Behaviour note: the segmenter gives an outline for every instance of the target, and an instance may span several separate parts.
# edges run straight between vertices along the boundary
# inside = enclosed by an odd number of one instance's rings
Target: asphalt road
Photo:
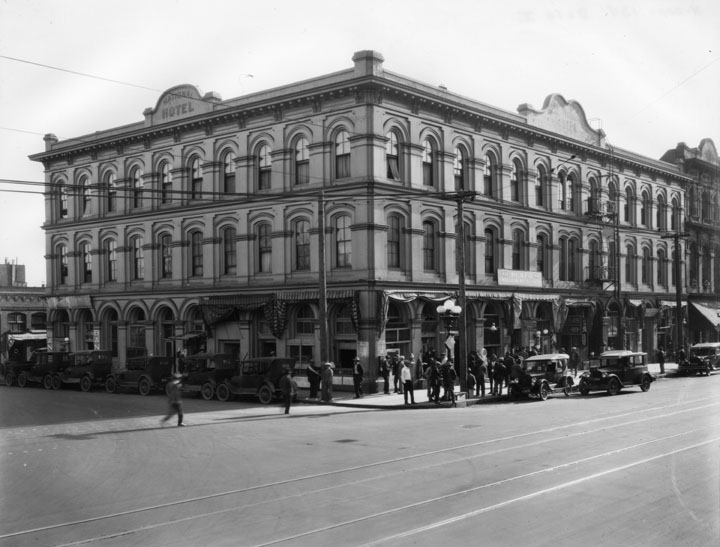
[[[704,546],[720,544],[720,373],[707,377],[661,379],[645,394],[635,387],[613,397],[602,394],[551,397],[548,401],[505,402],[460,408],[385,410],[298,405],[285,417],[277,406],[185,400],[187,428],[158,426],[165,407],[164,397],[0,387],[0,546],[91,545],[261,546],[477,545]]]

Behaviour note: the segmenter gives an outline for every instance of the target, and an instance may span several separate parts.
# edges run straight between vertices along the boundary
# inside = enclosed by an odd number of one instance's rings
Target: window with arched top
[[[637,284],[636,257],[634,248],[635,247],[631,244],[626,245],[625,268],[625,282],[633,285]]]
[[[617,268],[618,265],[617,248],[614,240],[611,239],[608,243],[608,275],[610,279],[618,280],[618,274],[619,272]]]
[[[117,242],[113,239],[106,239],[103,244],[105,261],[105,282],[113,282],[117,281]]]
[[[587,209],[588,213],[600,213],[602,210],[600,185],[595,177],[590,177],[588,182],[590,187],[590,194],[588,198],[588,205]]]
[[[88,242],[81,245],[81,250],[83,265],[83,283],[92,283],[92,261],[91,246]]]
[[[114,212],[118,210],[117,201],[117,186],[115,173],[111,171],[107,171],[103,177],[103,184],[105,192],[105,208],[106,212]]]
[[[522,199],[522,182],[524,178],[524,171],[522,163],[516,158],[512,163],[512,169],[510,179],[510,200],[514,202],[520,202]]]
[[[653,279],[652,262],[652,252],[648,247],[644,247],[642,251],[641,276],[641,282],[644,284],[651,284]]]
[[[712,280],[711,272],[712,266],[710,251],[710,247],[707,245],[703,245],[702,250],[702,286],[704,289],[709,287]]]
[[[696,192],[694,188],[690,186],[687,191],[687,205],[686,209],[689,211],[689,215],[694,218],[698,218],[698,205],[697,201]]]
[[[192,200],[197,200],[202,199],[203,185],[203,173],[200,158],[196,156],[191,159],[190,166],[191,179],[190,184],[191,186],[190,191]]]
[[[576,175],[571,173],[567,176],[566,185],[567,190],[566,194],[567,206],[567,210],[571,212],[577,212],[577,207],[578,185]]]
[[[172,202],[172,190],[173,180],[170,163],[166,161],[160,165],[160,191],[161,193],[160,200],[162,204],[167,204]]]
[[[349,178],[351,175],[351,153],[349,135],[347,131],[342,130],[335,136],[335,177],[338,179]]]
[[[536,271],[541,272],[543,279],[548,280],[552,279],[551,265],[552,263],[549,256],[549,249],[548,238],[546,234],[539,234],[536,239],[537,248],[536,257]]]
[[[546,191],[547,171],[543,165],[539,165],[536,172],[535,179],[534,190],[535,188],[535,205],[538,207],[544,207],[546,202],[545,195],[546,195]]]
[[[294,227],[295,251],[295,271],[310,271],[310,222],[304,219],[296,221]]]
[[[190,277],[202,277],[204,272],[203,263],[203,239],[201,231],[194,231],[189,234],[190,244]]]
[[[399,140],[397,134],[393,131],[386,133],[385,157],[386,155],[386,177],[395,181],[401,181],[400,172]]]
[[[512,270],[526,270],[527,266],[525,258],[525,234],[523,230],[515,229],[512,233]]]
[[[398,269],[403,267],[402,258],[402,234],[404,226],[404,220],[399,214],[391,214],[388,218],[388,227],[386,245],[387,267]]]
[[[589,244],[588,269],[588,278],[593,280],[602,279],[602,264],[600,248],[598,241],[592,239]]]
[[[315,334],[315,329],[316,319],[311,307],[307,305],[303,305],[297,312],[293,328],[295,336],[310,336]]]
[[[664,249],[659,249],[657,252],[657,284],[662,287],[667,287],[667,265],[666,254]]]
[[[437,240],[438,236],[435,222],[429,220],[423,221],[423,269],[426,271],[432,272],[436,271],[437,265]]]
[[[483,159],[484,163],[483,170],[483,193],[489,197],[494,197],[494,177],[497,170],[495,157],[491,154],[485,154]]]
[[[566,173],[562,170],[558,175],[559,187],[560,193],[559,206],[560,210],[564,211],[568,210],[568,182]]]
[[[143,247],[144,243],[144,239],[139,236],[131,238],[132,260],[133,258],[132,267],[132,279],[136,280],[140,280],[144,279],[144,251]]]
[[[633,225],[635,224],[635,217],[636,199],[634,191],[631,186],[627,186],[625,190],[626,198],[624,205],[623,216],[624,221]]]
[[[645,190],[642,194],[641,202],[640,207],[640,223],[642,226],[651,227],[651,200],[649,192]]]
[[[272,253],[271,230],[271,225],[265,221],[256,225],[255,229],[257,262],[256,271],[259,273],[272,273]]]
[[[237,270],[236,231],[235,227],[225,227],[221,233],[222,256],[223,260],[222,265],[222,271],[224,275],[235,275]]]
[[[82,215],[90,215],[92,212],[92,191],[90,178],[87,176],[83,176],[80,184],[82,191]]]
[[[680,216],[681,214],[681,210],[679,202],[677,198],[673,198],[672,203],[671,219],[671,224],[670,231],[676,231],[681,229],[681,220]]]
[[[433,187],[435,186],[435,173],[434,164],[435,152],[433,142],[429,139],[425,139],[423,143],[422,161],[423,163],[423,182],[424,186]]]
[[[573,282],[578,280],[578,269],[580,262],[578,240],[573,237],[562,236],[559,240],[559,281],[569,281]]]
[[[227,194],[232,194],[236,193],[236,177],[235,156],[235,152],[229,151],[223,155],[222,163],[223,167],[223,192]]]
[[[7,316],[8,327],[10,332],[19,333],[24,333],[27,328],[27,323],[26,314],[22,313],[9,313]]]
[[[484,269],[486,274],[495,274],[496,270],[497,239],[497,231],[493,228],[486,228],[484,232],[485,241],[484,244]]]
[[[172,250],[172,238],[170,234],[162,234],[159,239],[160,272],[160,277],[163,279],[168,279],[172,278],[173,269]]]
[[[132,189],[132,204],[133,208],[139,208],[143,207],[144,189],[143,173],[141,169],[137,167],[132,169],[130,177]]]
[[[349,215],[341,215],[335,218],[334,225],[335,266],[337,268],[348,268],[352,266],[352,255],[351,224],[351,219]]]
[[[465,156],[461,147],[455,147],[455,155],[453,167],[455,186],[456,191],[466,190],[466,181]]]
[[[58,264],[58,268],[57,272],[58,278],[58,283],[61,285],[66,285],[68,280],[69,268],[67,245],[59,245],[57,248]]]
[[[667,206],[664,197],[660,194],[657,199],[656,221],[656,225],[659,230],[663,231],[667,231]]]
[[[712,207],[713,204],[712,197],[709,191],[705,191],[702,196],[702,200],[701,207],[702,216],[701,220],[705,222],[710,222],[713,220]]]
[[[295,147],[295,185],[304,185],[309,183],[309,142],[307,138],[302,137],[297,140]]]
[[[258,190],[269,190],[271,187],[271,173],[272,169],[271,148],[266,144],[262,144],[258,150],[258,173],[257,177],[258,183]]]
[[[472,231],[472,225],[466,221],[463,224],[463,238],[462,245],[464,264],[463,268],[466,277],[472,275],[474,272],[473,264],[474,264],[473,258]],[[457,252],[457,240],[454,248],[456,261],[456,273],[460,274],[461,269],[461,265],[459,261],[460,256]],[[455,233],[459,235],[458,225],[456,223],[455,228]]]

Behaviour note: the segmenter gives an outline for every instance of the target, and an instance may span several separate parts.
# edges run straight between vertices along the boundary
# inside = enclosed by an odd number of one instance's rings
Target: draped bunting
[[[287,301],[278,299],[274,299],[266,303],[264,310],[265,319],[270,326],[272,334],[277,338],[281,338],[287,322]]]

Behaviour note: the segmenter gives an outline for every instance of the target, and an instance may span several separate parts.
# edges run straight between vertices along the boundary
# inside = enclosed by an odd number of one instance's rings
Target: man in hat
[[[355,356],[353,363],[353,380],[355,392],[355,398],[361,398],[363,395],[362,384],[364,376],[364,370],[361,364],[360,356]]]
[[[321,397],[322,401],[328,402],[332,400],[333,394],[333,372],[334,364],[331,362],[327,362],[323,364],[321,371],[322,384],[321,387]]]
[[[297,391],[297,383],[292,377],[290,367],[286,364],[283,368],[283,373],[279,381],[279,388],[282,394],[284,403],[284,413],[289,414],[290,407]]]
[[[167,387],[168,405],[169,403],[168,414],[161,421],[161,425],[164,425],[174,414],[178,414],[178,427],[182,427],[186,424],[183,423],[183,413],[180,387],[182,375],[179,373],[174,373],[172,379],[168,382]]]

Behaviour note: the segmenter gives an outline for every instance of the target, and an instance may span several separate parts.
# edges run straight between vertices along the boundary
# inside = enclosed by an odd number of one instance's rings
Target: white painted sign
[[[525,287],[542,288],[542,272],[538,272],[518,270],[508,270],[498,269],[498,285],[522,286]]]

